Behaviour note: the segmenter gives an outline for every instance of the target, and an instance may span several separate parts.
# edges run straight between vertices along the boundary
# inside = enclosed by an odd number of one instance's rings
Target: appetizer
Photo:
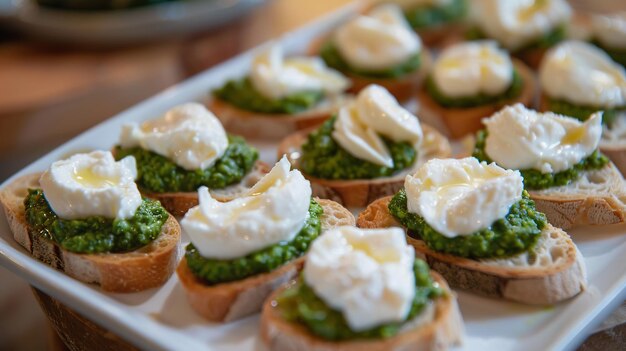
[[[181,226],[192,242],[186,246],[185,255],[177,269],[178,277],[185,290],[191,305],[199,314],[212,321],[230,321],[260,311],[263,301],[275,288],[293,278],[302,267],[303,257],[311,242],[327,229],[340,225],[354,225],[354,218],[350,212],[335,202],[312,198],[310,184],[297,169],[290,171],[290,162],[284,157],[261,180],[244,195],[228,202],[220,202],[214,199],[206,187],[198,189],[200,204],[189,210],[182,220]]]
[[[162,285],[172,274],[176,265],[180,239],[180,227],[174,218],[155,200],[143,199],[134,181],[137,175],[134,157],[127,157],[116,162],[111,152],[95,151],[90,153],[75,154],[67,159],[54,162],[43,174],[31,174],[16,179],[0,193],[0,201],[3,205],[14,239],[35,258],[82,282],[98,284],[104,290],[114,292],[135,292]]]
[[[597,111],[604,110],[603,123],[610,125],[614,120],[618,112],[626,110],[626,74],[624,68],[615,62],[604,52],[591,44],[579,41],[566,41],[551,49],[546,55],[540,66],[539,75],[542,92],[540,107],[542,111],[549,111],[574,117],[584,121]]]
[[[468,0],[378,0],[377,3],[393,3],[399,5],[402,9],[405,17],[410,26],[417,32],[424,43],[428,46],[440,44],[444,39],[457,32],[462,28],[463,21],[467,11],[468,4]]]
[[[371,85],[360,92],[355,100],[343,106],[338,113],[319,128],[309,133],[303,132],[293,134],[282,141],[278,148],[279,156],[285,154],[289,157],[296,168],[300,169],[311,182],[315,196],[332,199],[347,206],[365,206],[377,198],[395,193],[402,185],[405,176],[429,159],[436,157],[449,157],[451,152],[450,146],[446,138],[429,126],[420,124],[418,118],[402,107],[388,91],[377,85]]]
[[[496,42],[487,40],[461,43],[445,48],[434,63],[432,71],[425,84],[418,91],[419,113],[442,119],[451,137],[459,138],[481,129],[481,118],[490,115],[506,105],[518,102],[531,106],[534,102],[536,83],[534,75],[528,67],[520,61],[511,59],[506,51],[499,48]]]
[[[414,249],[407,245],[403,231],[398,228],[380,229],[360,229],[352,227],[339,227],[326,233],[312,244],[304,265],[304,269],[298,280],[274,292],[264,304],[261,320],[260,335],[262,344],[268,349],[278,351],[299,351],[322,350],[332,351],[443,350],[460,343],[463,335],[463,324],[455,297],[441,276],[431,271],[424,261],[415,257]]]
[[[538,209],[546,214],[550,223],[564,229],[583,224],[610,224],[623,222],[626,210],[626,191],[622,176],[613,163],[598,151],[602,130],[602,112],[595,112],[585,123],[570,117],[555,114],[551,112],[541,113],[527,109],[521,103],[503,109],[484,121],[486,129],[478,133],[474,156],[483,161],[494,162],[503,167],[520,170],[524,178],[524,185],[534,200]]]
[[[572,16],[572,10],[566,0],[477,0],[472,2],[469,11],[470,21],[474,27],[467,34],[467,38],[472,40],[479,39],[495,39],[499,44],[533,68],[537,68],[546,50],[566,38],[566,27]]]
[[[119,145],[113,150],[117,160],[131,155],[136,159],[138,174],[137,183],[145,196],[158,199],[169,212],[176,216],[182,215],[198,203],[197,190],[200,186],[206,186],[210,188],[214,197],[222,201],[227,201],[245,192],[261,178],[267,171],[268,166],[258,160],[258,151],[246,143],[242,137],[227,134],[217,118],[200,103],[187,103],[173,108],[161,117],[146,121],[140,124],[132,123],[123,126]]]
[[[591,32],[593,43],[604,51],[615,61],[619,63],[623,66],[626,66],[626,11],[609,15],[593,15],[591,19]]]
[[[282,49],[279,45],[271,45],[261,50],[253,59],[249,74],[242,78],[228,81],[221,87],[213,91],[208,106],[221,120],[227,130],[247,137],[270,138],[279,138],[298,130],[318,125],[334,113],[339,103],[347,98],[343,93],[349,87],[350,81],[338,72],[330,68],[318,57],[295,57],[285,58]]]
[[[603,111],[602,119],[604,131],[600,147],[603,152],[613,160],[620,169],[626,169],[626,139],[620,136],[626,122],[622,119],[626,118],[626,72],[623,67],[611,60],[609,56],[601,50],[590,44],[578,41],[567,41],[552,49],[546,56],[540,67],[540,79],[543,92],[541,98],[540,107],[541,111],[549,111],[577,118],[583,121],[587,119],[597,111]]]
[[[519,171],[504,169],[493,163],[489,164],[470,157],[461,159],[431,159],[413,175],[406,178],[404,188],[395,195],[377,200],[358,216],[358,227],[381,228],[401,225],[406,228],[409,242],[426,260],[433,269],[443,275],[452,288],[457,288],[490,297],[501,298],[528,304],[542,305],[555,303],[572,297],[580,293],[586,287],[586,268],[580,252],[566,233],[548,223],[545,215],[537,210],[533,201],[523,187],[523,179]]]
[[[399,100],[406,100],[410,98],[423,79],[428,69],[430,58],[428,50],[424,48],[418,35],[414,33],[406,21],[401,9],[397,5],[385,4],[375,8],[368,13],[357,17],[337,28],[333,34],[323,42],[318,50],[320,55],[327,65],[340,71],[352,80],[351,92],[357,93],[365,87],[371,84],[378,84],[384,87]]]

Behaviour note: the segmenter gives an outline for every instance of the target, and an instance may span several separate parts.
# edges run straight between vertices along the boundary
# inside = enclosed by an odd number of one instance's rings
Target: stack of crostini
[[[455,290],[532,305],[564,304],[584,292],[587,282],[585,260],[566,230],[579,226],[616,224],[626,222],[626,189],[621,171],[626,170],[626,74],[621,60],[626,41],[606,21],[626,21],[623,17],[594,18],[592,43],[565,39],[573,12],[565,0],[527,1],[376,1],[311,44],[308,56],[285,53],[278,42],[259,48],[245,73],[212,90],[204,103],[192,102],[172,107],[159,116],[146,116],[144,122],[124,125],[109,149],[76,154],[52,163],[45,172],[19,177],[0,192],[0,199],[16,241],[32,256],[78,280],[111,292],[135,292],[161,286],[172,278],[184,288],[190,307],[209,322],[227,323],[260,312],[259,336],[269,350],[439,350],[461,344],[464,330]],[[260,161],[257,141],[274,145],[277,159]],[[189,240],[180,251],[182,233]]]

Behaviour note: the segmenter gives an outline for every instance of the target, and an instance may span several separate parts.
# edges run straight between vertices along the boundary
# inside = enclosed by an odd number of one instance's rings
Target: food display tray
[[[0,215],[0,263],[39,289],[140,348],[152,350],[190,350],[241,351],[258,349],[258,314],[229,324],[217,324],[206,321],[193,311],[175,274],[161,287],[139,293],[117,294],[103,292],[96,286],[81,283],[34,259],[14,241],[4,215]],[[577,297],[553,306],[529,306],[457,292],[458,300],[465,323],[465,338],[461,350],[573,350],[626,296],[626,225],[582,227],[570,232],[586,260],[589,282],[588,288]],[[21,175],[45,170],[52,162],[77,152],[98,149],[108,150],[115,144],[124,123],[154,118],[175,105],[191,101],[204,101],[211,89],[218,86],[227,79],[239,76],[248,69],[253,49],[183,82],[109,119],[71,140],[20,171],[0,186],[5,187],[12,179]],[[304,53],[311,41],[327,32],[356,11],[356,5],[350,5],[277,39],[288,53]],[[251,144],[259,148],[262,160],[271,163],[276,161],[276,143],[251,140]],[[189,240],[183,235],[183,247]]]

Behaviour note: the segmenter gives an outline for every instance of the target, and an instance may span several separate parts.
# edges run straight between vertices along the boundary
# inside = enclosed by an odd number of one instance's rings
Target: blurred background
[[[50,6],[60,7],[70,3],[104,7],[108,3],[125,4],[165,2],[121,11],[90,11],[72,14],[59,9],[41,8],[32,0],[0,0],[0,181],[68,139],[152,95],[255,45],[302,25],[351,1],[345,0],[199,0],[186,2],[173,2],[166,0],[87,1],[75,0],[38,0]],[[25,283],[0,267],[0,350],[50,350],[51,333],[44,317]],[[577,1],[570,1],[579,10],[609,11],[624,1]]]

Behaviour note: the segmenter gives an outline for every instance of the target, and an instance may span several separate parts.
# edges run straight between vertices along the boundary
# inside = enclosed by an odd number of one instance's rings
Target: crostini
[[[234,320],[260,311],[265,298],[276,288],[296,276],[302,266],[303,258],[311,242],[326,230],[338,225],[354,225],[355,219],[349,211],[333,201],[312,198],[310,183],[296,170],[290,171],[290,163],[283,157],[272,170],[244,195],[228,202],[220,202],[212,198],[206,187],[199,188],[199,205],[189,210],[180,224],[191,241],[177,269],[179,279],[194,310],[208,320],[221,322]]]
[[[327,65],[338,70],[350,78],[352,83],[349,91],[356,94],[371,83],[383,86],[401,102],[410,99],[421,84],[429,69],[431,58],[429,51],[423,45],[418,35],[414,32],[406,21],[401,9],[397,5],[385,4],[376,7],[367,13],[356,17],[334,30],[332,34],[314,42],[311,51],[318,55],[325,61]]]
[[[142,198],[134,181],[137,173],[134,158],[128,157],[116,162],[110,152],[96,151],[86,154],[76,154],[67,159],[55,162],[42,174],[32,174],[19,177],[0,192],[0,200],[2,204],[15,240],[35,258],[82,282],[98,284],[104,291],[119,292],[135,292],[159,286],[166,282],[176,268],[180,238],[180,228],[176,220],[160,205],[158,201]]]
[[[344,93],[350,84],[349,80],[340,73],[329,67],[318,57],[285,57],[281,47],[275,43],[259,51],[252,61],[249,73],[244,77],[228,81],[222,86],[212,91],[212,95],[207,102],[209,109],[215,113],[228,131],[251,138],[273,139],[283,137],[296,131],[320,124],[336,111],[338,105],[350,97]]]
[[[559,115],[550,112],[540,113],[518,104],[503,109],[484,121],[486,128],[477,134],[477,140],[473,155],[483,161],[494,162],[503,167],[520,170],[524,178],[524,185],[535,202],[538,210],[546,214],[550,223],[563,229],[567,229],[579,225],[589,225],[612,224],[624,222],[626,214],[626,189],[622,175],[612,162],[598,150],[602,129],[602,112],[594,113],[585,123],[571,117]]]
[[[427,118],[438,118],[442,120],[452,138],[461,138],[482,128],[481,119],[499,110],[504,106],[518,102],[530,107],[534,104],[537,88],[537,84],[532,71],[525,64],[518,60],[511,60],[508,53],[498,47],[495,41],[486,40],[461,43],[447,47],[434,62],[432,71],[425,83],[418,91],[419,114]]]
[[[200,103],[188,103],[172,108],[160,117],[143,122],[123,125],[119,144],[113,151],[116,158],[121,159],[127,156],[133,156],[136,161],[138,173],[137,183],[141,191],[145,196],[156,199],[173,215],[182,216],[190,208],[198,204],[197,189],[201,186],[209,186],[213,197],[221,201],[227,201],[247,191],[267,172],[269,167],[263,162],[258,161],[258,151],[247,143],[242,137],[227,134],[217,118]]]
[[[377,198],[395,193],[403,185],[404,177],[429,159],[437,157],[449,157],[451,153],[450,144],[446,138],[428,125],[420,125],[418,118],[399,105],[395,98],[381,86],[373,85],[361,91],[354,101],[342,107],[337,115],[314,131],[297,133],[284,139],[278,147],[278,156],[287,155],[295,167],[301,170],[311,182],[315,196],[331,199],[347,206],[363,207]]]
[[[413,248],[407,245],[403,231],[397,228],[381,229],[360,229],[352,227],[340,227],[327,232],[313,243],[306,258],[303,272],[297,280],[273,293],[264,304],[261,320],[260,332],[261,342],[267,349],[277,351],[332,351],[443,350],[461,343],[463,335],[463,324],[455,297],[439,274],[430,271],[427,263],[416,257]]]
[[[380,228],[398,226],[406,228],[409,242],[434,270],[442,274],[452,287],[466,290],[481,295],[537,305],[553,304],[575,296],[584,290],[587,282],[585,263],[575,245],[566,233],[548,223],[545,215],[537,210],[534,203],[523,189],[523,179],[518,171],[506,170],[493,163],[489,164],[470,157],[462,159],[438,159],[429,161],[412,176],[407,176],[405,187],[394,196],[380,199],[370,205],[359,215],[357,223],[360,228]]]

